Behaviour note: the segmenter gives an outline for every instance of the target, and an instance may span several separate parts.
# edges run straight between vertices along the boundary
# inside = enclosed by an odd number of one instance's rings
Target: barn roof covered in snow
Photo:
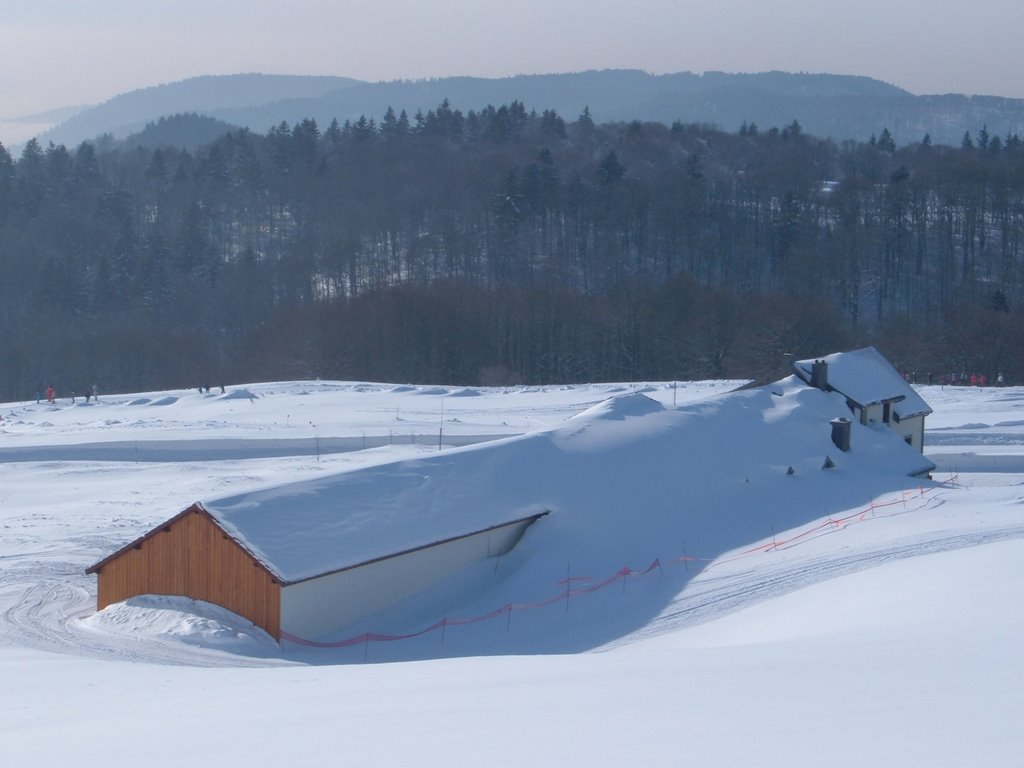
[[[537,505],[518,506],[483,503],[483,498],[460,500],[458,490],[438,496],[430,464],[414,461],[332,475],[318,480],[299,482],[202,503],[215,522],[286,585],[466,537],[545,515],[549,511]]]
[[[867,347],[858,350],[836,353],[820,358],[802,360],[794,363],[794,369],[798,376],[807,383],[811,382],[813,365],[817,359],[828,363],[828,384],[830,388],[842,394],[858,405],[864,407],[888,401],[894,403],[894,410],[900,419],[929,414],[933,411],[918,393],[874,347]]]
[[[202,506],[221,527],[283,582],[288,584],[545,515],[550,508],[525,479],[546,473],[555,458],[552,439],[543,432],[513,437],[425,457],[351,471],[205,502]],[[626,420],[636,423],[665,412],[662,405],[640,393],[612,398],[577,415],[567,426],[568,440],[585,444],[586,425],[612,424]],[[632,430],[615,425],[616,439],[629,439]]]
[[[89,568],[91,573],[194,510],[204,515],[246,551],[280,583],[288,585],[546,516],[551,508],[524,477],[543,477],[561,448],[556,447],[553,434],[542,431],[394,463],[378,465],[200,502]],[[616,440],[629,440],[632,431],[615,423],[625,420],[640,422],[665,411],[662,405],[639,393],[609,399],[575,416],[565,438],[582,446],[601,423],[613,424]]]

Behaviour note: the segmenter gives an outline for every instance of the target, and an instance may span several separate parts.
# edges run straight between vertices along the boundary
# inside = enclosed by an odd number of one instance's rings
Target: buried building
[[[323,638],[390,608],[414,610],[422,593],[499,591],[501,603],[549,600],[549,574],[569,580],[567,561],[580,573],[614,571],[626,565],[680,554],[664,548],[699,533],[704,551],[714,556],[766,535],[761,514],[750,515],[751,499],[772,504],[775,523],[788,528],[805,522],[825,497],[838,509],[862,501],[865,477],[873,488],[901,487],[907,476],[927,473],[935,467],[889,428],[849,419],[854,448],[825,462],[835,472],[818,472],[834,446],[822,426],[850,416],[849,399],[871,406],[873,393],[810,387],[794,375],[774,384],[731,392],[675,408],[637,391],[597,403],[560,424],[524,435],[393,463],[370,466],[193,505],[87,569],[98,577],[98,609],[143,594],[183,596],[220,605],[256,623],[276,639]],[[868,365],[834,366],[843,380],[871,376]],[[474,563],[513,552],[508,568],[473,568]],[[886,384],[882,398],[907,397]],[[472,581],[486,570],[488,583]]]
[[[485,513],[432,521],[429,526],[412,524],[394,525],[371,509],[341,514],[328,493],[330,482],[286,486],[227,499],[208,505],[196,503],[86,570],[97,575],[97,609],[143,594],[183,596],[220,605],[252,621],[278,640],[284,635],[315,636],[335,630],[436,584],[471,563],[510,552],[531,524],[548,512],[540,509]]]

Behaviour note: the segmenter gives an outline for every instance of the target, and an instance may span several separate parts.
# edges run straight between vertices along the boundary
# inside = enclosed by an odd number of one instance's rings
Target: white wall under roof
[[[463,568],[482,559],[503,555],[512,549],[532,522],[532,518],[468,536],[284,587],[281,594],[281,627],[283,631],[307,639],[320,637],[382,610],[405,598],[434,586]]]
[[[905,440],[909,438],[909,443],[915,448],[923,453],[924,433],[924,415],[920,415],[903,419],[898,422],[894,422],[890,425],[892,429],[902,436]]]
[[[917,450],[923,452],[924,426],[924,414],[900,419],[892,418],[886,423],[884,419],[885,404],[878,403],[865,407],[857,406],[854,411],[856,418],[864,424],[879,424],[891,429],[899,435]]]

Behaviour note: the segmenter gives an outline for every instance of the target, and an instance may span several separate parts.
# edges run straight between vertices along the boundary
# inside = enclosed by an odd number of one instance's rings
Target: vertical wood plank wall
[[[247,618],[280,640],[280,587],[266,570],[234,541],[229,538],[202,512],[196,510],[177,519],[164,530],[158,531],[141,542],[141,547],[127,550],[103,566],[98,573],[98,609],[134,596],[145,594],[183,596],[218,604]]]

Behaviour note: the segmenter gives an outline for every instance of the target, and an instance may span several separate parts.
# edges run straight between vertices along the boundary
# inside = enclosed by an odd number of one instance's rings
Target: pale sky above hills
[[[919,0],[863,0],[858,3],[824,3],[819,0],[722,0],[714,4],[703,0],[520,0],[516,3],[481,0],[393,0],[387,4],[345,0],[158,0],[142,3],[137,0],[35,0],[31,3],[0,1],[0,120],[70,105],[97,103],[129,90],[200,75],[246,72],[342,75],[370,81],[455,75],[494,76],[610,68],[637,68],[656,73],[717,70],[735,72],[775,70],[867,75],[918,93],[959,92],[1024,97],[1024,81],[1018,75],[1024,56],[1016,39],[1024,25],[1024,4],[1011,0],[993,0],[981,6],[958,0],[938,4]]]

